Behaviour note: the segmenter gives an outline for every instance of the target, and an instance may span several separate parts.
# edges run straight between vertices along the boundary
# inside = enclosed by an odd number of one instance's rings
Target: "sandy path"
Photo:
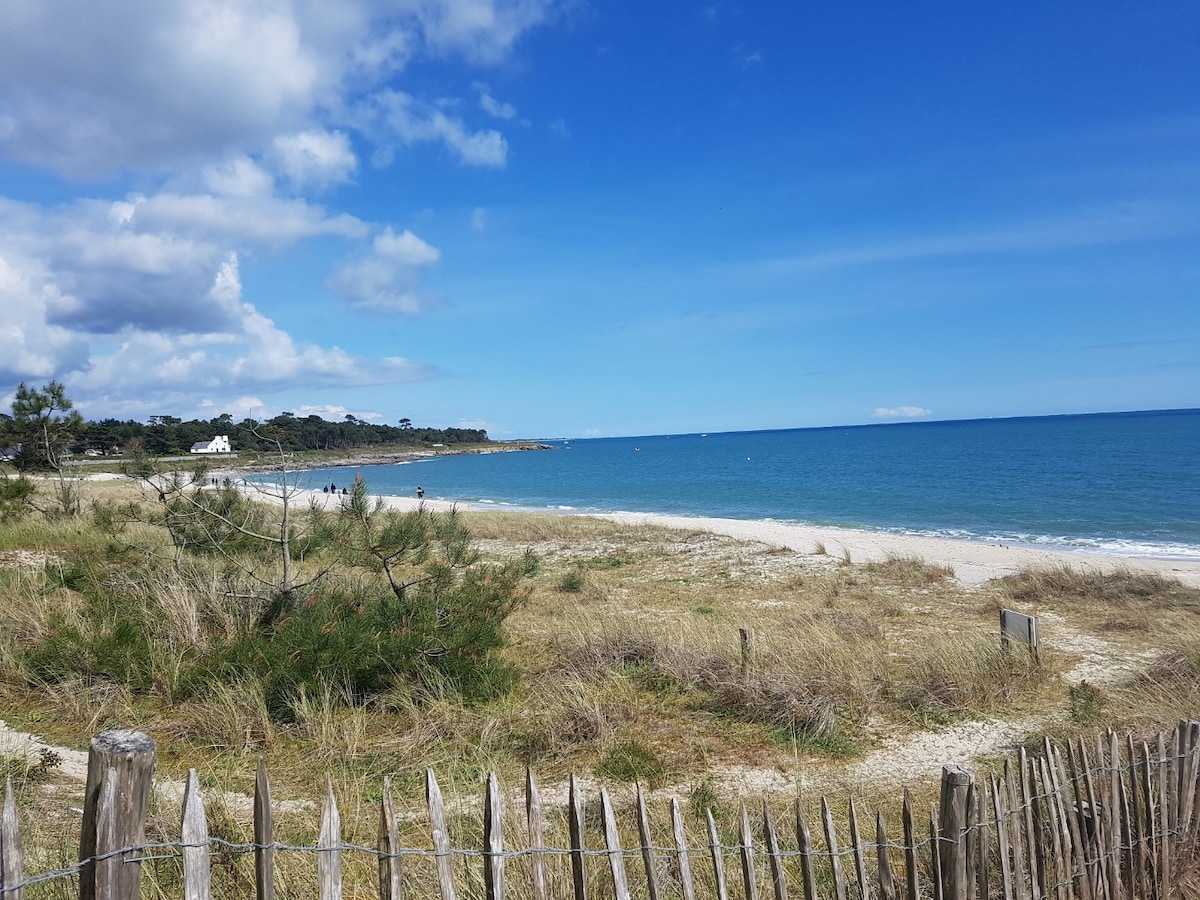
[[[33,765],[52,753],[58,760],[54,768],[55,775],[65,782],[80,785],[80,791],[87,778],[88,752],[49,744],[37,735],[12,729],[0,719],[0,756],[25,759]],[[206,804],[219,803],[230,813],[241,819],[248,819],[253,816],[253,797],[244,794],[208,789],[203,792]],[[154,793],[159,802],[182,805],[185,791],[185,780],[168,778],[156,773],[154,780]],[[317,804],[307,801],[292,801],[273,798],[273,809],[278,813],[287,814],[315,809]]]

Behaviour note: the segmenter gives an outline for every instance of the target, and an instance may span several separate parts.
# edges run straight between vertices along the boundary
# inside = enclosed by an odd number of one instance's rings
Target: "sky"
[[[86,418],[352,416],[379,423],[485,428],[494,439],[652,434],[1200,406],[1200,3],[1150,2],[652,2],[573,0],[0,0],[0,405],[18,384],[60,380]]]

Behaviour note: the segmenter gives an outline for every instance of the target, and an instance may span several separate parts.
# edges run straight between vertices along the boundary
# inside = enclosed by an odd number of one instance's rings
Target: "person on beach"
[[[416,495],[418,500],[424,500],[424,490],[422,486],[418,486],[416,490]]]

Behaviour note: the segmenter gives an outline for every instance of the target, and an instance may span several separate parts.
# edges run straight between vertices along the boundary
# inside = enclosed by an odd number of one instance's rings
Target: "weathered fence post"
[[[264,760],[259,756],[256,774],[253,815],[256,900],[274,900],[274,866],[275,844],[270,788]]]
[[[743,681],[748,681],[754,673],[756,664],[755,633],[751,628],[739,628],[739,640],[741,655],[741,668],[740,673]]]
[[[378,864],[380,891],[380,900],[402,900],[403,892],[403,872],[400,851],[398,824],[393,801],[390,777],[384,776],[377,840],[379,856]]]
[[[446,824],[443,798],[433,770],[426,768],[426,801],[429,815],[431,837],[435,853],[440,895],[443,900],[458,900],[454,881],[453,860],[449,833]]]
[[[531,769],[526,769],[526,808],[532,871],[531,876],[532,900],[547,900],[547,873],[544,832],[544,821],[539,790]]]
[[[326,774],[326,787],[317,846],[318,897],[322,900],[343,900],[341,818],[333,791],[331,777]]]
[[[23,878],[21,837],[11,779],[6,778],[3,806],[0,812],[0,894],[7,900],[22,900],[22,891],[18,886]]]
[[[484,880],[487,900],[504,900],[505,892],[503,838],[503,819],[502,806],[497,779],[494,772],[488,772],[486,779],[484,814]]]
[[[942,895],[945,900],[966,900],[968,894],[967,837],[968,803],[973,777],[971,771],[958,766],[951,765],[943,767],[939,813],[940,826],[938,851],[942,878]]]
[[[136,848],[143,843],[156,753],[156,743],[144,733],[127,730],[111,730],[95,736],[90,745],[80,845],[80,900],[134,900],[139,896],[141,871],[140,863],[130,858],[136,855]],[[110,797],[112,808],[105,808]]]
[[[180,830],[183,871],[183,888],[185,900],[208,900],[211,896],[211,859],[206,815],[195,769],[190,769],[186,783]]]

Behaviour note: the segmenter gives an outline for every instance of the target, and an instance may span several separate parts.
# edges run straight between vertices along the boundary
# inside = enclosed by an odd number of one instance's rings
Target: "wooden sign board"
[[[1025,644],[1036,659],[1038,651],[1038,618],[1007,609],[1001,609],[1000,616],[1001,641],[1004,646],[1014,643]]]

